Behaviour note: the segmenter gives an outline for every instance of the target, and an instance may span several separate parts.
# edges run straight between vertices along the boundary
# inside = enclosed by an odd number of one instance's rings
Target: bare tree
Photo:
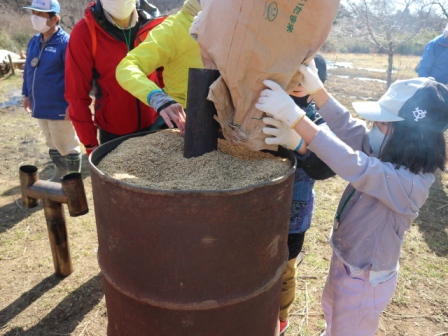
[[[442,13],[445,17],[446,18],[448,18],[448,1],[446,0],[442,0],[434,2],[439,6]]]
[[[346,0],[347,8],[351,16],[351,26],[344,25],[341,30],[343,33],[348,34],[353,38],[366,40],[375,45],[379,51],[385,51],[388,56],[387,79],[387,88],[391,85],[394,53],[399,45],[406,43],[416,36],[420,31],[426,27],[430,13],[432,8],[431,3],[425,3],[426,0],[404,0],[400,1],[380,0]]]

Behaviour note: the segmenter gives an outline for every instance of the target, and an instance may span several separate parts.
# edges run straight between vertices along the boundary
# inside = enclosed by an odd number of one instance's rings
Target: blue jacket
[[[310,227],[314,209],[314,188],[315,180],[309,177],[302,168],[298,167],[295,172],[292,203],[290,218],[290,222],[288,234],[305,233]],[[301,159],[297,154],[297,159]]]
[[[416,69],[419,77],[433,77],[437,81],[444,84],[448,84],[448,38],[444,37],[444,35],[440,35],[428,43],[425,48],[421,59]]]
[[[302,168],[298,167],[295,172],[293,191],[292,204],[291,210],[289,230],[288,234],[304,233],[310,228],[314,207],[314,192],[313,188],[315,183],[315,180],[309,177]],[[313,101],[304,109],[308,117],[312,120],[314,120],[316,116],[315,105]],[[309,152],[304,156],[299,155],[298,153],[293,151],[293,153],[298,160],[304,160],[309,156]]]
[[[33,117],[42,119],[61,120],[65,118],[66,109],[68,105],[64,97],[65,87],[65,81],[64,77],[65,67],[65,56],[67,45],[69,40],[69,36],[60,26],[58,30],[42,50],[41,38],[41,34],[37,34],[31,38],[27,48],[27,55],[24,72],[24,80],[22,90],[22,94],[30,99],[31,108]],[[31,67],[31,61],[36,57],[40,60],[36,67]]]

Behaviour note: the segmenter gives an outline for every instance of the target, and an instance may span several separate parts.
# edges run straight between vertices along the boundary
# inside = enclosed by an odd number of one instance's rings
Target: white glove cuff
[[[314,94],[320,90],[323,89],[323,85],[319,85],[318,87],[307,93],[311,95]]]
[[[298,151],[301,147],[303,143],[303,139],[299,134],[292,130],[289,132],[293,132],[289,138],[287,142],[284,146],[291,150],[296,151]]]
[[[292,129],[293,128],[302,120],[305,115],[305,112],[296,105],[294,103],[294,106],[288,106],[288,108],[283,111],[284,122]]]

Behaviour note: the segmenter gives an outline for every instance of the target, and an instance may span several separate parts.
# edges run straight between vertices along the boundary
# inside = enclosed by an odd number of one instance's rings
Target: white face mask
[[[37,31],[43,33],[47,32],[51,27],[50,27],[46,25],[47,19],[43,17],[38,16],[33,14],[32,16],[31,14],[31,20],[33,28]]]
[[[102,5],[104,10],[108,13],[114,18],[121,20],[127,19],[131,14],[136,7],[136,0],[101,0]]]
[[[369,134],[369,143],[374,153],[375,151],[378,155],[385,138],[385,134],[383,134],[377,126],[375,123]]]

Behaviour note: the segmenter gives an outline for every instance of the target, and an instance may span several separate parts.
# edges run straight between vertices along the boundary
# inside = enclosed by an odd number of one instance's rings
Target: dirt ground
[[[82,174],[90,211],[84,216],[70,217],[65,210],[74,273],[65,278],[55,277],[44,213],[41,205],[31,209],[25,208],[21,201],[18,172],[21,165],[30,164],[38,166],[41,180],[48,179],[53,173],[43,136],[36,121],[28,116],[20,105],[20,98],[16,98],[16,104],[9,107],[0,107],[0,179],[0,334],[9,336],[74,335],[106,335],[107,316],[100,269],[97,262],[97,238],[90,178],[86,156],[83,157]],[[414,335],[437,336],[448,335],[448,286],[446,279],[448,268],[448,176],[439,172],[429,198],[420,215],[406,236],[402,251],[400,275],[396,292],[393,300],[381,317],[381,321],[377,336],[391,335],[396,336]],[[305,256],[299,268],[297,293],[291,315],[291,325],[286,336],[320,335],[324,328],[323,316],[320,304],[320,295],[325,279],[331,252],[328,242],[333,213],[345,184],[339,177],[316,183],[316,210],[312,228],[307,232],[304,249]],[[338,69],[330,71],[327,87],[341,102],[378,97],[382,89],[378,84],[364,84],[352,78],[337,77],[344,72]],[[0,79],[0,88],[9,92],[20,90],[20,79]],[[371,96],[364,94],[365,86],[370,87]],[[11,99],[0,95],[0,102]],[[361,89],[355,93],[354,84]]]

